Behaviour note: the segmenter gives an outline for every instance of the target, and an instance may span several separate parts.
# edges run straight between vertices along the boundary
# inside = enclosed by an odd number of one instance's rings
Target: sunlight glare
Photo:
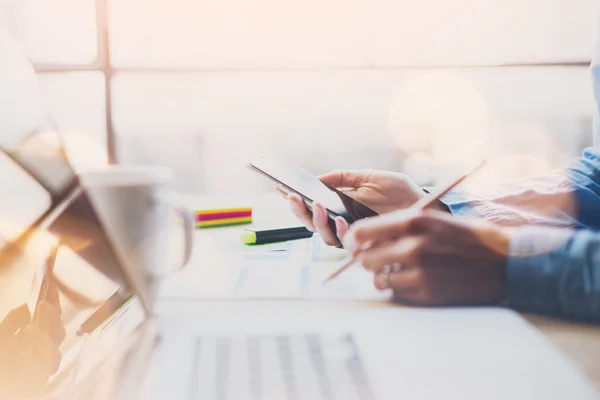
[[[486,166],[478,173],[474,175],[464,183],[465,190],[474,193],[479,193],[489,188],[508,183],[517,181],[523,178],[541,174],[549,170],[553,167],[547,160],[527,154],[514,154],[497,157],[488,159]]]
[[[408,82],[398,93],[393,100],[389,112],[389,121],[394,139],[400,148],[411,156],[429,160],[434,163],[441,163],[461,161],[473,161],[482,158],[489,131],[488,113],[485,104],[476,89],[466,80],[454,74],[437,72],[423,75]]]
[[[488,165],[479,173],[465,183],[465,190],[478,193],[485,191],[487,194],[493,187],[516,181],[533,176],[539,176],[555,168],[563,167],[567,158],[549,133],[538,127],[519,125],[496,131],[491,142],[492,153],[488,160]]]
[[[75,171],[80,171],[83,169],[101,167],[107,165],[108,158],[107,153],[106,146],[100,143],[87,135],[78,133],[63,133],[64,143],[67,156]]]
[[[118,286],[86,261],[74,250],[66,246],[62,246],[58,256],[54,273],[57,279],[72,290],[78,293],[93,302],[102,302],[119,287]]]

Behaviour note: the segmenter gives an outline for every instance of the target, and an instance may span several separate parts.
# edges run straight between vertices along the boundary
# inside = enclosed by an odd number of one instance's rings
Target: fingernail
[[[336,218],[335,220],[335,224],[337,232],[339,233],[343,231],[344,227],[343,223],[339,220],[341,219]]]

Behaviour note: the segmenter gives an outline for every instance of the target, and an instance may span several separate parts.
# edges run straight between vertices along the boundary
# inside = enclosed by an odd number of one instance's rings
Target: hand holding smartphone
[[[273,157],[266,156],[249,163],[249,167],[277,184],[285,192],[298,194],[311,211],[313,202],[321,203],[327,211],[330,227],[335,233],[335,218],[341,216],[350,224],[359,219],[378,215],[375,211],[353,199],[342,192],[322,182],[318,178],[307,171],[289,162]]]

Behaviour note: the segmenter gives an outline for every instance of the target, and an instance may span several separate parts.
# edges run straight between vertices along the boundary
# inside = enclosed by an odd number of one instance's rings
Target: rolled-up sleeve
[[[535,225],[581,229],[600,230],[600,151],[595,148],[588,148],[583,152],[582,156],[574,160],[568,168],[552,171],[544,175],[534,177],[507,184],[494,186],[475,194],[458,191],[454,191],[443,197],[442,201],[454,215],[478,217],[507,226]]]
[[[590,321],[600,321],[600,234],[585,230],[578,231],[533,227],[523,227],[517,229],[511,241],[511,254],[507,263],[507,296],[511,307],[522,310],[548,314]]]
[[[511,248],[506,267],[507,297],[511,306],[518,309],[590,321],[600,321],[600,41],[591,68],[594,94],[597,108],[594,118],[594,147],[589,148],[567,168],[507,185],[499,185],[486,192],[475,195],[456,191],[450,193],[442,199],[449,211],[457,215],[483,218],[502,225],[516,227],[511,242]]]
[[[566,169],[554,171],[546,175],[523,180],[512,184],[496,186],[493,190],[475,195],[458,191],[451,192],[442,199],[449,211],[456,215],[482,218],[506,226],[516,227],[507,264],[507,295],[510,305],[517,309],[591,321],[600,321],[600,152],[594,148],[589,148]]]

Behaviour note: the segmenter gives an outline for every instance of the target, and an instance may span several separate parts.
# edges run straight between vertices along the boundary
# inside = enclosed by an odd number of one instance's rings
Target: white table
[[[402,306],[383,301],[337,301],[289,299],[281,300],[242,300],[222,299],[204,300],[179,298],[158,300],[156,312],[162,322],[173,321],[174,328],[183,322],[185,327],[192,318],[196,326],[200,323],[211,324],[204,318],[215,318],[215,314],[224,315],[246,315],[250,317],[285,311],[291,315],[305,317],[299,321],[304,323],[319,313],[320,318],[344,314],[348,318],[354,319],[358,314],[363,316],[395,309]],[[568,357],[581,367],[598,389],[600,389],[600,327],[581,325],[533,315],[524,315],[525,319],[536,327]],[[243,247],[237,234],[248,225],[204,230],[197,230],[195,234],[198,246],[193,263],[186,268],[200,268],[216,259],[224,259],[233,254],[241,252]],[[297,223],[284,202],[275,195],[253,197],[250,201],[247,197],[236,203],[235,199],[226,199],[230,204],[215,202],[226,206],[253,206],[254,220],[253,226],[284,226]],[[100,392],[105,389],[109,394],[112,385],[108,381],[129,382],[132,393],[136,394],[143,379],[144,363],[128,368],[128,372],[132,374],[127,380],[117,373],[119,362],[116,357],[110,357],[105,366],[97,375],[95,381],[102,384],[93,390],[100,398],[104,398]],[[177,197],[178,202],[193,208],[215,207],[214,197],[182,195]],[[141,330],[128,340],[135,347],[146,330]],[[175,282],[180,278],[186,279],[186,271],[170,278]],[[511,337],[510,332],[500,334],[502,338]],[[472,317],[466,316],[465,322]],[[227,264],[223,263],[223,268],[227,268]],[[477,354],[469,356],[477,358]],[[107,393],[108,399],[113,397]]]
[[[583,368],[589,377],[600,390],[600,326],[579,324],[541,316],[524,314],[525,319],[536,327],[570,358]],[[265,195],[255,196],[250,199],[245,198],[238,201],[229,197],[224,197],[229,204],[253,205],[253,226],[284,226],[297,223],[284,201],[276,195],[267,194]],[[304,309],[308,307],[337,307],[342,303],[344,307],[388,307],[399,306],[377,302],[318,302],[308,305],[303,301],[285,300],[291,308]],[[206,204],[214,204],[219,202],[214,197],[181,195],[176,199],[192,208],[198,208]],[[220,237],[225,237],[224,232],[233,230],[240,231],[244,227],[230,227],[211,230],[197,231],[198,239],[209,237],[213,240],[218,241]],[[227,243],[231,251],[240,251],[241,245],[237,242]],[[216,302],[215,307],[220,303]]]

